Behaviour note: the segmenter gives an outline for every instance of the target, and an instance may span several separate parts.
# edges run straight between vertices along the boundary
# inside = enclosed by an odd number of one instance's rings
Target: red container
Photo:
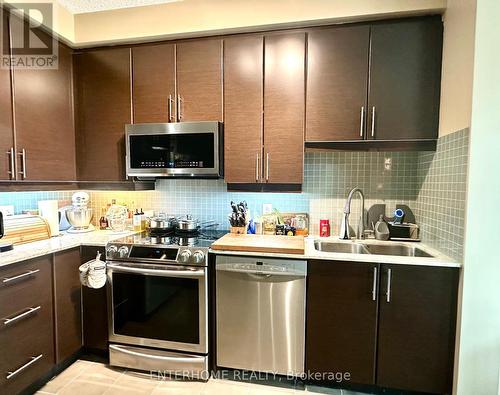
[[[320,237],[330,237],[330,225],[329,220],[325,219],[321,219],[323,220],[320,220]]]

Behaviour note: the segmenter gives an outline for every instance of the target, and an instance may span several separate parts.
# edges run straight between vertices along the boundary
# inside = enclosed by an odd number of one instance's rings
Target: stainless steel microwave
[[[223,176],[223,130],[221,122],[183,122],[181,123],[154,123],[132,124],[126,125],[126,169],[128,177],[149,178],[159,177],[200,178],[218,178]]]

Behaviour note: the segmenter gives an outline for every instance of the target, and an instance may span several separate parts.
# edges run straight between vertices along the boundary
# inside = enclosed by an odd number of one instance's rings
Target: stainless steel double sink
[[[411,257],[432,257],[434,256],[417,247],[408,245],[395,243],[396,244],[374,244],[355,242],[339,242],[315,240],[314,246],[317,251],[337,253],[367,254],[380,255],[402,256]]]

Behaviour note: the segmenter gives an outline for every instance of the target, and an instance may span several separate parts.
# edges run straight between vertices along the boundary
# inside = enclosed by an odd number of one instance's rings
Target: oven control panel
[[[161,264],[178,264],[204,266],[208,266],[208,248],[198,247],[164,246],[125,244],[109,243],[106,248],[106,260],[113,260]]]

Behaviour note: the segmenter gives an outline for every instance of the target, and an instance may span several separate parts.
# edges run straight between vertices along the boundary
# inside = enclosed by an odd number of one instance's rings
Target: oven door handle
[[[205,269],[187,270],[177,270],[155,269],[142,268],[126,266],[110,264],[107,264],[107,267],[113,271],[120,272],[125,272],[142,274],[169,277],[195,278],[203,278],[205,275]]]

